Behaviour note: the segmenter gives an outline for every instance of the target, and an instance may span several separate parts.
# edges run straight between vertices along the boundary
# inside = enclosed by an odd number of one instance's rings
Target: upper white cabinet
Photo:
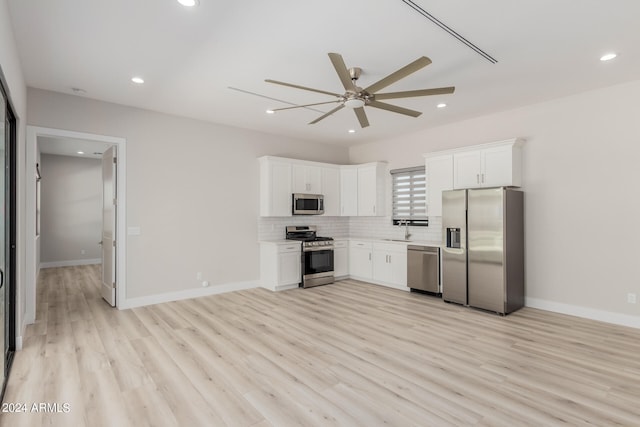
[[[385,210],[385,200],[384,195],[386,172],[386,163],[370,163],[372,164],[359,165],[357,169],[358,192],[357,196],[358,216],[384,216]]]
[[[292,196],[292,167],[291,163],[275,158],[263,157],[259,159],[260,163],[260,216],[291,216]]]
[[[460,189],[469,188],[505,186],[521,187],[521,169],[522,163],[521,140],[516,139],[478,146],[475,149],[453,152],[453,188]]]
[[[260,216],[292,216],[292,193],[322,194],[324,198],[324,216],[384,216],[386,178],[387,170],[386,163],[378,162],[348,166],[337,165],[268,156],[260,157]]]
[[[442,216],[442,191],[453,189],[453,154],[445,154],[425,158],[425,167],[427,187],[427,216]]]
[[[313,166],[298,164],[293,164],[293,193],[322,194],[322,168],[318,166]]]
[[[340,170],[336,167],[321,167],[322,178],[321,183],[322,193],[324,196],[324,216],[340,216],[341,197],[340,176]]]
[[[356,166],[344,166],[340,168],[340,187],[341,209],[340,216],[358,216],[358,171]]]
[[[508,186],[521,187],[522,151],[522,138],[497,142],[456,149],[424,154],[427,185],[427,196],[428,200],[427,211],[427,216],[442,216],[442,192],[446,190],[470,188]]]

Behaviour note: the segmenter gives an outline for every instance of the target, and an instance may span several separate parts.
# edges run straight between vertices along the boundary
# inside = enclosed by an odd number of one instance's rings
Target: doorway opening
[[[13,359],[14,353],[17,347],[16,328],[16,296],[17,234],[16,230],[17,186],[17,120],[7,88],[6,81],[0,67],[0,164],[2,168],[0,175],[0,318],[0,349],[2,356],[2,365],[0,369],[0,401],[4,399],[4,394]]]
[[[33,177],[33,181],[28,183],[26,193],[27,200],[26,279],[26,303],[25,324],[35,323],[36,293],[36,284],[41,261],[42,250],[39,223],[39,207],[41,182],[47,179],[45,170],[40,173],[39,167],[43,155],[82,156],[101,159],[103,153],[111,147],[117,152],[114,165],[114,173],[118,175],[112,189],[117,196],[117,203],[112,211],[115,224],[113,231],[114,249],[116,255],[113,260],[115,285],[112,304],[119,308],[124,307],[126,298],[126,267],[125,263],[126,247],[126,225],[125,221],[126,203],[126,140],[123,138],[41,127],[27,126],[27,168],[32,168],[31,172],[27,170],[27,178]],[[40,184],[37,177],[40,176]],[[97,238],[95,244],[99,243]]]

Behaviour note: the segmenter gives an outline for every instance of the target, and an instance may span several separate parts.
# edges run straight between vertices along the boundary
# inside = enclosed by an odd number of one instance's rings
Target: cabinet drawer
[[[349,247],[351,248],[355,248],[366,249],[371,250],[372,246],[372,242],[360,241],[350,241],[349,243]]]
[[[292,244],[284,244],[278,245],[277,252],[280,253],[299,252],[301,251],[301,247],[299,243],[294,243]]]
[[[373,250],[376,251],[391,252],[406,253],[407,244],[401,243],[386,243],[375,242],[373,245]]]

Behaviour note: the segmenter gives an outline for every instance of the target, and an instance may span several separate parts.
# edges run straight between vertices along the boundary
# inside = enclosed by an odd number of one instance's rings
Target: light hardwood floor
[[[640,330],[627,328],[526,308],[505,317],[444,303],[439,299],[349,280],[326,286],[275,293],[257,289],[121,311],[108,307],[98,295],[98,266],[43,269],[38,287],[37,322],[28,327],[23,350],[16,355],[4,402],[68,404],[70,413],[3,413],[0,417],[1,426],[266,426],[323,425],[464,426],[640,425]]]

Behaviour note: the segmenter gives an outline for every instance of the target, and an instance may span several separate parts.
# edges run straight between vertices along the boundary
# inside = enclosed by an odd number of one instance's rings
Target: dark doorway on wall
[[[16,332],[16,284],[15,280],[17,243],[16,242],[16,153],[17,121],[7,89],[8,86],[0,67],[0,164],[2,168],[0,175],[0,348],[2,352],[2,366],[0,370],[0,378],[2,382],[0,402],[3,398],[15,350]]]

